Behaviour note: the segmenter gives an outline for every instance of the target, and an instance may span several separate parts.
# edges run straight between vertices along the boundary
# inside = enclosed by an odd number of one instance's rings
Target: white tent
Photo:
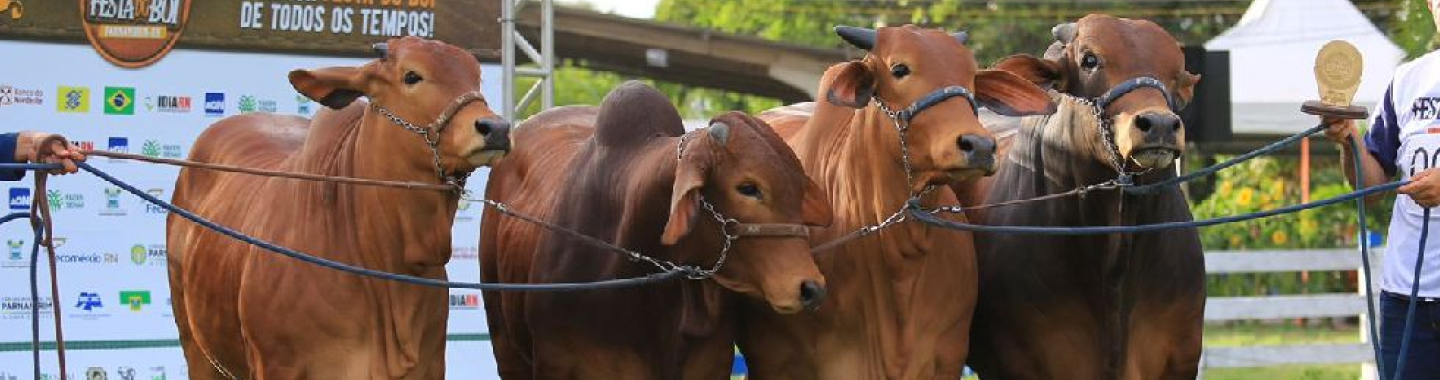
[[[1383,95],[1393,71],[1403,58],[1403,51],[1371,23],[1351,2],[1344,0],[1254,0],[1237,25],[1205,44],[1206,50],[1228,50],[1230,54],[1233,113],[1232,125],[1234,134],[1291,134],[1317,124],[1317,118],[1298,112],[1303,101],[1319,98],[1313,74],[1314,58],[1319,49],[1330,40],[1342,39],[1356,45],[1364,59],[1362,81],[1355,100],[1355,104],[1372,108]]]

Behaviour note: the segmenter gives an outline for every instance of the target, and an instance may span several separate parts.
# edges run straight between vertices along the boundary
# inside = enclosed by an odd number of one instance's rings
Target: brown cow
[[[778,129],[835,205],[835,225],[811,233],[812,243],[819,244],[888,218],[915,192],[940,184],[923,199],[928,206],[955,204],[955,196],[946,185],[955,180],[977,177],[993,171],[993,141],[977,119],[974,107],[981,104],[1015,114],[1050,113],[1050,105],[1041,88],[1005,71],[980,71],[970,50],[963,45],[964,36],[906,26],[875,30],[841,27],[836,31],[850,43],[870,52],[863,59],[832,66],[825,74],[818,90],[828,101],[767,112],[760,116]],[[830,285],[830,295],[815,314],[777,315],[762,305],[747,302],[740,345],[754,378],[767,379],[958,379],[964,364],[976,289],[975,256],[970,234],[904,223],[818,254],[817,260]],[[904,140],[908,158],[902,155],[901,135],[879,103],[895,111],[912,104],[930,104],[910,117]],[[961,95],[944,98],[934,94],[961,94],[954,87],[973,90],[973,101]],[[914,172],[907,181],[906,161]]]
[[[812,260],[802,224],[821,226],[831,223],[829,204],[779,137],[759,120],[736,111],[715,118],[706,130],[684,134],[680,116],[661,92],[632,81],[613,90],[599,107],[563,107],[540,113],[516,130],[517,153],[491,172],[486,196],[520,211],[656,258],[706,268],[723,262],[713,281],[680,280],[634,288],[556,293],[486,293],[485,303],[502,378],[518,379],[726,379],[730,371],[735,340],[734,291],[762,299],[770,312],[794,313],[823,299],[825,282]],[[658,271],[653,265],[487,210],[481,236],[482,278],[488,281],[551,283],[582,282],[644,275]],[[725,229],[743,230],[747,225],[722,226],[716,219],[722,215],[746,223],[786,223],[795,235],[764,237],[740,236],[726,257],[722,250]]]
[[[447,290],[358,277],[281,257],[210,231],[171,214],[167,223],[168,261],[174,314],[192,379],[443,379]],[[383,58],[362,66],[293,71],[289,80],[300,93],[333,109],[319,111],[314,119],[264,114],[229,117],[208,128],[195,143],[190,160],[283,171],[387,180],[438,183],[494,162],[508,150],[508,123],[498,118],[478,96],[481,68],[473,56],[455,47],[407,36],[377,47]],[[451,242],[450,228],[458,203],[457,193],[314,182],[188,169],[181,170],[172,202],[211,220],[262,239],[336,261],[389,272],[444,280]],[[406,121],[418,123],[432,138],[425,138],[401,125]],[[444,118],[446,110],[454,110],[452,117],[428,126],[423,123]]]
[[[1200,353],[1205,292],[1203,255],[1195,228],[1152,233],[1079,236],[979,235],[981,293],[976,309],[971,364],[982,376],[1004,379],[1195,379]],[[1027,56],[1010,57],[996,65],[1053,88],[1061,106],[1053,116],[1024,118],[998,174],[972,192],[989,204],[1058,193],[1115,179],[1120,172],[1134,173],[1135,183],[1150,183],[1175,176],[1169,168],[1184,147],[1183,126],[1176,112],[1191,99],[1198,76],[1185,72],[1182,52],[1174,39],[1153,22],[1094,15],[1055,28],[1057,40],[1044,59]],[[1048,226],[1113,226],[1191,220],[1184,194],[1172,187],[1155,194],[1131,195],[1113,191],[991,209],[983,220],[986,224]]]

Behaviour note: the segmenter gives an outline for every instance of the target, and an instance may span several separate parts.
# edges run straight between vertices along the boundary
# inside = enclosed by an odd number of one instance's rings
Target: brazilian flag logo
[[[128,87],[105,87],[104,98],[104,113],[108,115],[134,115],[135,111],[135,93],[134,88]]]

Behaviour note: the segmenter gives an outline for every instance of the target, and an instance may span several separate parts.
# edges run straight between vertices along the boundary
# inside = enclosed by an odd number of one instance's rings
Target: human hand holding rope
[[[25,131],[18,134],[14,158],[16,162],[26,162],[62,165],[61,169],[49,170],[48,174],[59,175],[69,174],[78,172],[78,167],[74,162],[85,160],[85,156],[78,147],[71,143],[61,135],[34,131]]]
[[[1426,208],[1440,206],[1440,175],[1434,174],[1438,169],[1432,168],[1417,173],[1411,176],[1407,184],[1398,188],[1397,193],[1408,195],[1414,201],[1419,205]]]

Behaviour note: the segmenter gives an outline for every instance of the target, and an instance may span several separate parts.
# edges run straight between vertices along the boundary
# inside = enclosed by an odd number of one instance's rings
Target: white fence
[[[1336,317],[1361,316],[1360,343],[1322,344],[1294,344],[1222,347],[1205,347],[1201,365],[1202,369],[1212,368],[1263,367],[1296,364],[1335,364],[1356,363],[1362,365],[1362,379],[1373,375],[1373,351],[1369,343],[1365,320],[1366,306],[1365,288],[1361,286],[1358,293],[1338,293],[1299,295],[1245,297],[1208,297],[1205,315],[1205,322],[1218,322],[1240,320]],[[1207,274],[1225,274],[1314,271],[1345,271],[1361,269],[1361,258],[1356,248],[1349,249],[1216,252],[1205,253]],[[1371,264],[1376,267],[1382,250],[1371,249]],[[1361,271],[1361,280],[1369,280],[1367,274]]]

